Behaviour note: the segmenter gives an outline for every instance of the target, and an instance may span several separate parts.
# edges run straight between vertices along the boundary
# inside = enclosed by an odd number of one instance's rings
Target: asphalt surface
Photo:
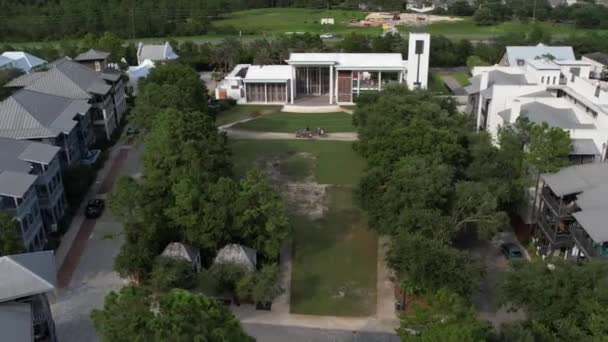
[[[380,332],[360,332],[354,331],[334,330],[309,328],[259,324],[243,324],[244,330],[251,336],[256,338],[257,342],[400,342],[399,337],[395,334]]]

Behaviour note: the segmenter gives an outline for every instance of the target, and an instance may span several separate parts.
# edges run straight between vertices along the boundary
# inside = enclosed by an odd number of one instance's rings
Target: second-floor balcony
[[[543,187],[541,194],[541,199],[544,203],[556,216],[563,217],[569,217],[573,212],[577,211],[576,205],[573,199],[566,199],[563,197],[556,197],[551,191],[548,187]]]
[[[608,257],[608,242],[600,243],[596,243],[579,224],[575,224],[572,230],[572,236],[575,243],[583,252],[585,256],[592,257]]]
[[[555,223],[552,222],[543,217],[539,217],[537,221],[538,226],[552,245],[556,248],[564,247],[568,247],[572,244],[572,240],[569,228],[567,225]]]

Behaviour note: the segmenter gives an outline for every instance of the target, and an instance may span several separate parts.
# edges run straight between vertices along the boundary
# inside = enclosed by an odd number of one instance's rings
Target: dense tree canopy
[[[103,341],[119,342],[124,341],[174,341],[245,342],[254,340],[243,332],[237,319],[225,308],[215,301],[200,294],[195,294],[184,290],[174,289],[165,296],[161,297],[158,304],[144,289],[128,286],[117,292],[111,292],[106,298],[103,309],[97,309],[92,312],[91,316],[96,328],[100,333]]]
[[[17,222],[8,214],[4,212],[0,211],[0,256],[4,255],[17,254],[23,252],[24,250],[23,242],[19,237],[17,233]]]

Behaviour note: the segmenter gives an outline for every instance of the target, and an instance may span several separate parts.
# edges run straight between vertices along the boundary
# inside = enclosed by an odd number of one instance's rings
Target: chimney
[[[511,104],[511,110],[510,123],[514,123],[519,117],[521,113],[521,105],[522,105],[519,99],[515,99]]]

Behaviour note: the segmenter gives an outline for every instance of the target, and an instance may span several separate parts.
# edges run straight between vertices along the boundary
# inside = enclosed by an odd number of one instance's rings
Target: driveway
[[[497,329],[504,323],[508,323],[525,319],[523,312],[510,312],[504,307],[499,306],[499,287],[502,280],[511,267],[509,263],[500,251],[500,244],[507,242],[519,243],[512,232],[500,232],[492,240],[479,245],[472,249],[472,253],[480,258],[484,263],[486,273],[477,292],[473,296],[472,300],[480,318],[488,321]],[[520,245],[520,247],[525,254],[525,249]]]
[[[70,230],[78,230],[77,235],[72,246],[66,256],[59,277],[64,288],[60,288],[57,293],[56,298],[52,300],[51,309],[55,320],[59,341],[66,342],[99,341],[89,316],[93,308],[102,308],[105,296],[111,291],[121,288],[125,283],[113,270],[113,259],[118,253],[123,240],[122,234],[122,226],[113,219],[110,210],[106,209],[100,218],[92,222],[81,217],[76,217]],[[119,163],[123,150],[113,154],[113,158],[108,161],[110,172],[102,172],[92,190],[97,190],[104,192],[110,188],[117,175],[136,175],[139,171],[139,159],[141,152],[141,147],[134,149],[129,149],[125,159]],[[116,172],[111,172],[113,168]]]

